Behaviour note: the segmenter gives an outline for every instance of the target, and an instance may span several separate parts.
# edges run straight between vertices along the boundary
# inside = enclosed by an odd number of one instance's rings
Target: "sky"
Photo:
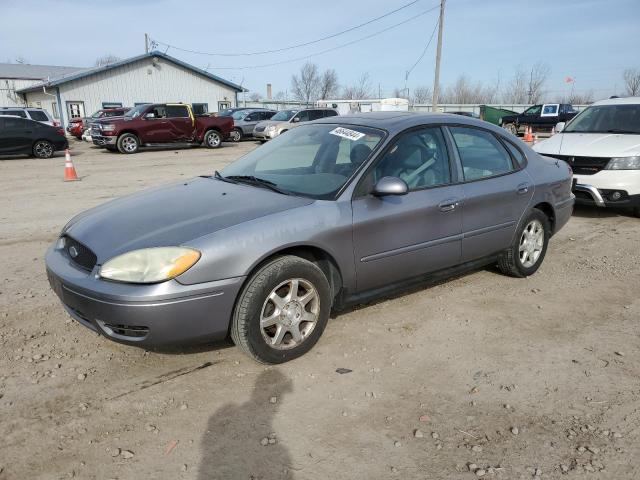
[[[342,85],[352,84],[366,71],[377,94],[378,87],[383,96],[391,96],[395,87],[404,88],[406,71],[414,64],[424,50],[437,22],[438,8],[413,19],[409,19],[439,4],[439,0],[419,0],[391,15],[345,34],[300,48],[262,55],[225,57],[188,53],[166,45],[208,53],[243,53],[277,49],[311,41],[348,29],[406,5],[412,0],[282,0],[237,2],[238,8],[231,8],[234,3],[209,0],[82,0],[0,0],[0,11],[4,20],[0,33],[0,62],[12,61],[20,56],[32,64],[82,66],[92,66],[98,57],[109,53],[124,58],[144,53],[144,32],[159,42],[159,50],[239,84],[264,96],[267,83],[272,83],[274,92],[290,92],[291,78],[307,60],[316,63],[321,70],[334,68]],[[446,0],[440,83],[446,87],[463,73],[475,82],[507,84],[518,66],[526,69],[540,60],[551,68],[545,88],[551,97],[570,92],[571,85],[564,82],[567,76],[575,78],[575,91],[593,90],[596,100],[623,91],[622,72],[627,68],[640,68],[640,0]],[[407,88],[433,85],[436,38],[407,79]],[[306,60],[294,60],[330,49],[334,50]],[[368,36],[372,37],[341,48],[333,49]],[[268,67],[258,66],[277,62],[288,62]]]

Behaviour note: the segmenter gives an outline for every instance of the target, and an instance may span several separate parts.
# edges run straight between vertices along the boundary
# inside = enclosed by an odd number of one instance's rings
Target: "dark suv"
[[[503,116],[500,120],[500,125],[511,133],[517,136],[521,132],[523,132],[525,126],[529,126],[539,130],[551,130],[558,122],[567,122],[579,113],[571,104],[541,104],[530,107],[520,114]]]

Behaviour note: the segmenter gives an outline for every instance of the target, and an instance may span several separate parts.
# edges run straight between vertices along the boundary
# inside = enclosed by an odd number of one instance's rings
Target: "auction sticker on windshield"
[[[338,127],[328,133],[338,136],[349,139],[349,140],[356,141],[360,139],[366,135],[360,132],[349,129],[342,127]]]

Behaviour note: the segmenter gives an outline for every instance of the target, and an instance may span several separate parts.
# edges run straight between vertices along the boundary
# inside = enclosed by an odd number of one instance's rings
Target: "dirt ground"
[[[214,345],[199,349],[159,354],[110,342],[69,319],[47,283],[42,255],[68,219],[82,210],[139,189],[214,171],[257,145],[253,142],[226,145],[218,150],[196,149],[149,151],[132,156],[112,154],[72,140],[73,157],[81,182],[63,183],[63,155],[49,160],[7,158],[0,160],[0,480],[78,479],[472,479],[569,478],[640,479],[640,296],[640,220],[623,213],[579,208],[568,225],[552,240],[544,263],[536,275],[527,279],[506,278],[491,268],[346,312],[331,320],[317,347],[301,359],[273,368],[252,362],[231,345]]]

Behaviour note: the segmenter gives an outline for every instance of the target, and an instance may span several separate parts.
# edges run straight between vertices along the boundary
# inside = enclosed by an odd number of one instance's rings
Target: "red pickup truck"
[[[190,106],[186,104],[167,104],[146,104],[137,106],[130,110],[122,117],[115,119],[102,119],[92,123],[91,134],[94,144],[105,147],[109,150],[129,154],[137,152],[141,146],[173,144],[183,144],[202,145],[209,148],[219,148],[223,140],[229,137],[234,125],[232,117],[195,116]]]
[[[124,115],[131,108],[127,107],[116,107],[112,108],[106,108],[98,110],[94,114],[87,118],[71,118],[66,129],[70,134],[80,140],[82,139],[82,135],[87,127],[94,120],[102,118],[120,116]]]

